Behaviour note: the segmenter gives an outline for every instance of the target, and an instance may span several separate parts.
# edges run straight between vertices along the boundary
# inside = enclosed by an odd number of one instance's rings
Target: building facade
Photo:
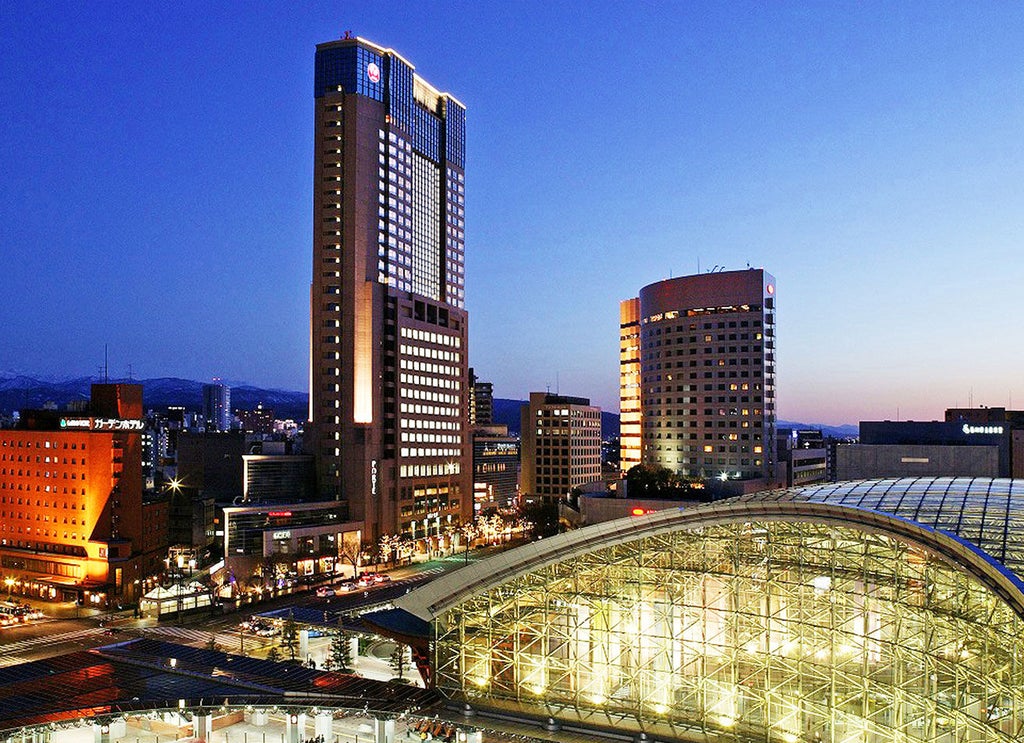
[[[785,468],[785,480],[787,487],[801,486],[828,481],[828,452],[821,430],[781,428],[777,430],[777,455],[780,466]],[[783,479],[780,472],[779,479]]]
[[[1016,475],[1013,456],[1014,432],[1008,423],[972,423],[956,419],[944,421],[861,421],[859,443],[840,444],[836,449],[838,479],[855,479],[885,477],[939,476],[952,477],[1007,477]]]
[[[470,385],[469,412],[470,426],[490,426],[493,422],[493,383],[478,379],[473,369],[470,367]]]
[[[521,496],[524,503],[544,502],[555,503],[569,496],[573,489],[601,479],[601,409],[590,405],[590,399],[536,392],[530,394],[529,403],[521,407]]]
[[[230,431],[232,418],[230,387],[219,383],[203,385],[203,417],[207,431]]]
[[[678,277],[645,286],[636,297],[620,303],[620,408],[622,412],[621,457],[623,471],[638,463],[665,467],[685,477],[772,481],[776,478],[775,339],[775,279],[761,268]]]
[[[310,416],[320,498],[343,501],[351,518],[365,522],[364,536],[373,542],[386,533],[413,534],[417,524],[446,529],[470,518],[472,509],[468,416],[467,314],[464,308],[464,227],[465,107],[453,97],[434,88],[400,54],[357,37],[317,45],[315,85],[314,220],[313,278],[311,288],[311,361]]]
[[[48,600],[73,601],[104,606],[116,600],[137,598],[138,580],[158,570],[167,543],[154,528],[166,528],[166,518],[159,518],[159,505],[144,513],[141,437],[144,427],[141,385],[94,384],[90,404],[85,412],[63,413],[53,410],[23,411],[19,429],[0,430],[0,566],[14,593]]]
[[[245,432],[267,435],[273,434],[275,430],[275,415],[273,409],[266,408],[260,403],[252,410],[238,410],[234,412],[239,421],[241,429]]]
[[[520,439],[509,434],[506,426],[475,427],[472,431],[474,487],[474,514],[479,515],[484,511],[491,509],[507,510],[515,507],[518,503],[520,459]]]
[[[339,516],[340,504],[336,502],[247,505],[226,507],[221,510],[225,566],[231,579],[256,584],[251,576],[258,575],[265,586],[274,587],[273,580],[284,579],[290,574],[305,576],[333,575],[347,565],[351,576],[360,563],[362,537],[359,523],[343,522]]]
[[[300,502],[315,500],[316,491],[313,457],[308,455],[266,454],[247,454],[242,457],[243,468],[242,472],[243,488],[241,503]]]
[[[623,474],[642,462],[641,393],[640,332],[639,299],[631,299],[620,302],[620,469]]]
[[[393,602],[399,611],[366,615],[363,619],[386,630],[420,626],[419,652],[430,654],[435,687],[456,704],[518,717],[548,719],[547,728],[594,725],[659,741],[893,742],[1024,741],[1024,615],[1024,487],[1015,480],[914,478],[833,484],[764,492],[681,509],[675,508],[568,532],[494,557],[437,580]]]

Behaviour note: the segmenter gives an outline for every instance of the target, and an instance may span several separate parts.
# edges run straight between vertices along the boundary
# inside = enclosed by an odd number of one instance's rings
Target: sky
[[[79,3],[2,0],[0,21],[0,372],[69,377],[96,374],[108,346],[110,376],[221,378],[271,387],[305,390],[312,243],[313,59],[315,45],[350,32],[401,52],[425,79],[467,104],[466,262],[471,364],[501,398],[519,398],[545,388],[587,397],[608,411],[618,409],[618,303],[651,282],[713,268],[763,267],[778,279],[778,413],[783,420],[835,424],[871,419],[932,420],[954,405],[1024,406],[1024,345],[1018,311],[1024,228],[1024,3],[580,2]]]

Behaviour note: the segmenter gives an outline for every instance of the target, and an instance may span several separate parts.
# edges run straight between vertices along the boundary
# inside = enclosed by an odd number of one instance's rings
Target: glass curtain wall
[[[510,580],[447,611],[433,623],[438,688],[450,696],[497,706],[633,727],[699,740],[864,742],[921,741],[1024,741],[1024,622],[976,579],[921,548],[881,534],[814,522],[768,521],[727,524],[648,537],[578,555]]]

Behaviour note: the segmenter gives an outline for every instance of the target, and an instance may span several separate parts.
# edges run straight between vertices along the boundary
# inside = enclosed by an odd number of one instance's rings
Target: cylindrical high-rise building
[[[773,479],[775,475],[775,279],[761,268],[686,276],[653,283],[641,289],[639,296],[620,303],[620,358],[622,429],[622,460],[624,469],[639,463],[665,467],[685,477],[731,480]]]

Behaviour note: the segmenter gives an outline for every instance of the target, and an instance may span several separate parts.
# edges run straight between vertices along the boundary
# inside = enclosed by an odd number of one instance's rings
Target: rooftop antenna
[[[103,380],[104,384],[109,383],[109,377],[108,373],[109,369],[108,360],[108,346],[106,343],[104,346],[104,357],[103,376]]]
[[[969,401],[968,408],[973,408],[973,387],[971,387],[969,391]]]
[[[559,372],[556,371],[556,395],[560,395],[560,389]]]
[[[128,380],[129,382],[133,381],[133,366],[130,362],[127,367],[127,372]]]

